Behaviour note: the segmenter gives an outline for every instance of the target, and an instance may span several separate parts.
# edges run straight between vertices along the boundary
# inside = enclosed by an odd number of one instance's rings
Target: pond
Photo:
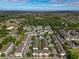
[[[79,11],[79,0],[1,0],[0,3],[0,10],[20,10],[29,11],[27,10],[34,11],[74,11],[72,10],[77,11]]]

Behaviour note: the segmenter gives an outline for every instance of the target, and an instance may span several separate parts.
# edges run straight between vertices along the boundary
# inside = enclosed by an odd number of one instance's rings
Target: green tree
[[[5,57],[5,54],[3,53],[2,52],[1,57]]]

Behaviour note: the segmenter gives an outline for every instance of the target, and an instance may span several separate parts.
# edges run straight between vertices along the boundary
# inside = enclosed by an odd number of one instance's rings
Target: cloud
[[[49,0],[53,3],[62,3],[64,1],[62,0]]]
[[[71,2],[66,5],[76,6],[79,6],[79,2]]]

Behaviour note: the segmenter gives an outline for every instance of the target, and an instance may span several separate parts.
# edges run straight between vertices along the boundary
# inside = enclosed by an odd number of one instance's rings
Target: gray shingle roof
[[[59,30],[59,34],[65,39],[70,36],[68,34],[67,32],[63,30]]]
[[[62,46],[58,40],[56,36],[54,36],[54,43],[56,48],[59,54],[60,53],[65,53],[66,55],[66,53]]]
[[[16,48],[15,53],[21,53],[24,46],[24,43],[22,43]]]
[[[9,42],[6,47],[2,49],[2,52],[4,52],[11,46],[13,46],[13,43],[11,42]]]
[[[49,53],[49,50],[44,49],[40,50],[35,49],[34,48],[33,53]]]

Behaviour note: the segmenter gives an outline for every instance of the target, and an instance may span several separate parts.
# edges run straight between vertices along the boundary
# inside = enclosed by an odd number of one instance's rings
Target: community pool
[[[79,11],[79,0],[0,0],[0,10],[20,10],[29,11],[27,10],[34,11]]]

